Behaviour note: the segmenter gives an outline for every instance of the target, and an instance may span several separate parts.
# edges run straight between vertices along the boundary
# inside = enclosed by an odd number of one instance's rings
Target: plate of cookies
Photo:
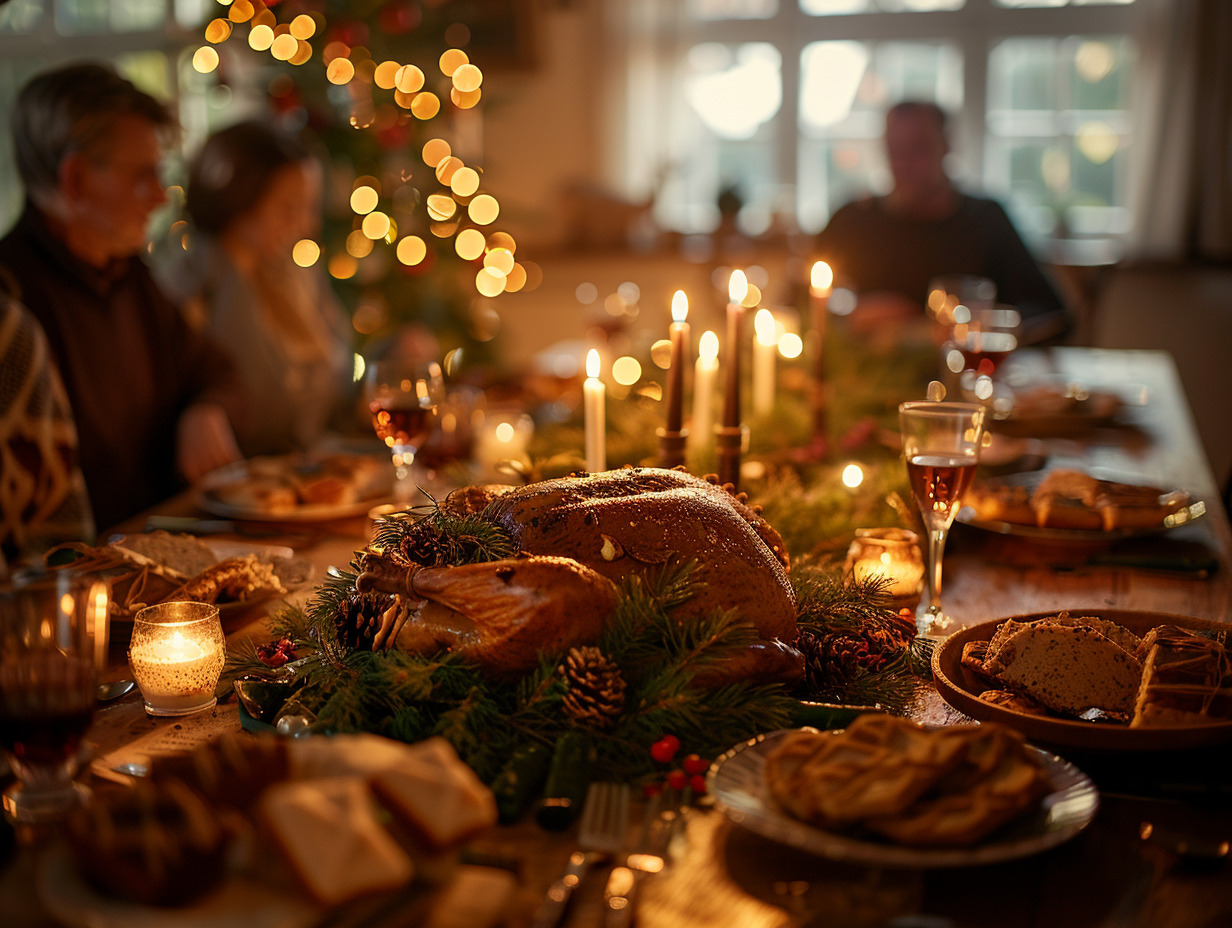
[[[507,899],[515,877],[503,871],[482,876],[459,864],[460,847],[496,822],[496,807],[491,793],[440,737],[410,745],[368,734],[299,739],[226,735],[187,754],[154,758],[149,776],[128,787],[100,789],[64,823],[63,840],[42,862],[38,890],[47,909],[64,924],[84,928],[226,928],[237,925],[274,928],[309,928],[345,911],[347,924],[376,923],[397,915],[425,927],[441,923],[432,916],[438,904],[448,904],[456,918],[467,908],[453,893],[491,898],[498,907]],[[481,927],[495,923],[491,913],[465,921]]]
[[[976,481],[967,492],[957,519],[976,528],[1042,541],[1108,541],[1159,533],[1204,516],[1206,504],[1183,490],[1127,483],[1075,469],[1057,468],[1044,473],[1030,472]]]
[[[1085,610],[1081,612],[1033,613],[984,623],[961,630],[945,639],[932,654],[934,684],[945,701],[973,718],[1007,725],[1037,743],[1094,750],[1123,751],[1179,750],[1232,742],[1232,664],[1227,643],[1229,625],[1197,618],[1121,610]]]
[[[707,789],[729,819],[767,838],[825,858],[866,865],[926,869],[976,866],[1021,858],[1052,848],[1074,837],[1091,822],[1099,806],[1099,792],[1087,776],[1067,761],[1026,744],[1018,732],[997,724],[928,729],[908,720],[881,714],[865,714],[840,731],[784,730],[762,735],[739,745],[717,759],[708,774]]]
[[[388,497],[392,489],[392,470],[388,457],[337,452],[333,453],[256,457],[225,466],[210,473],[196,486],[196,503],[205,511],[224,518],[268,522],[311,522],[347,518],[364,514],[376,503]]]

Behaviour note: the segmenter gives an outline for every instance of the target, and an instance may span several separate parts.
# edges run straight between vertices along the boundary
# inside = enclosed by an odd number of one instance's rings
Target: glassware
[[[951,337],[942,350],[947,371],[958,376],[963,398],[970,402],[978,402],[993,407],[994,415],[1007,416],[1013,405],[1012,392],[1000,382],[998,375],[1006,361],[1018,347],[1022,331],[1022,318],[1016,307],[1006,304],[973,309],[961,304],[955,308]]]
[[[0,591],[0,744],[17,779],[3,794],[4,812],[15,822],[33,824],[54,822],[79,803],[88,790],[73,781],[83,757],[83,740],[94,718],[97,666],[105,662],[109,603],[107,584],[86,574],[64,569],[18,575],[11,586]]]
[[[963,495],[973,479],[983,436],[985,409],[978,404],[947,402],[918,401],[899,404],[899,414],[903,451],[910,483],[928,533],[929,565],[927,576],[928,600],[917,613],[917,629],[922,636],[946,629],[951,624],[941,607],[942,565],[945,542]]]
[[[181,716],[211,708],[217,703],[215,692],[225,661],[225,641],[218,607],[211,604],[192,602],[169,602],[149,606],[139,611],[134,618],[129,654],[130,665],[144,699],[147,713],[156,716]]]
[[[375,432],[390,450],[396,476],[394,495],[397,502],[409,504],[414,494],[413,464],[417,453],[437,424],[439,408],[445,397],[445,389],[441,367],[436,361],[379,361],[369,364],[365,377],[367,398]]]
[[[933,278],[930,282],[926,303],[929,316],[942,325],[949,327],[955,324],[958,306],[965,306],[971,312],[992,308],[996,297],[996,285],[991,279],[975,275],[949,274]]]

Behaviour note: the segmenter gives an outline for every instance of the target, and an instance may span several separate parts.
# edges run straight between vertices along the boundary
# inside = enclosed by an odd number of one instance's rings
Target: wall
[[[536,2],[537,20],[535,63],[530,70],[494,70],[485,76],[484,164],[485,184],[503,205],[499,225],[513,234],[529,258],[535,249],[552,249],[562,243],[568,231],[562,200],[566,186],[579,180],[596,181],[603,170],[600,143],[604,79],[603,68],[602,4],[597,0],[577,0],[567,6]]]

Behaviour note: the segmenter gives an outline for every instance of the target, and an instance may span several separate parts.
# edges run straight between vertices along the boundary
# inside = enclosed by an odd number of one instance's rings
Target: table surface
[[[1104,794],[1092,826],[1064,846],[1017,862],[951,870],[900,870],[830,862],[771,842],[729,821],[714,808],[693,809],[668,869],[644,882],[636,923],[645,926],[926,925],[949,926],[1211,926],[1232,924],[1232,875],[1228,861],[1205,865],[1138,838],[1144,821],[1190,835],[1232,841],[1232,792],[1226,784],[1232,749],[1221,747],[1199,751],[1112,756],[1070,751],[1070,759],[1094,777]],[[1035,611],[1099,607],[1155,611],[1232,622],[1232,536],[1170,357],[1162,352],[1071,349],[1030,352],[1018,364],[1117,391],[1131,403],[1119,426],[1044,441],[1050,465],[1068,461],[1168,487],[1182,487],[1211,502],[1204,518],[1161,537],[1109,545],[1034,544],[968,527],[955,528],[946,559],[945,606],[961,625]],[[518,877],[502,923],[529,926],[534,907],[574,847],[576,833],[550,834],[528,822],[491,831],[472,847],[481,857],[510,863]],[[147,718],[135,693],[100,710],[93,733],[99,758],[121,759],[141,739],[188,746],[239,727],[233,699],[213,712],[178,720]],[[57,924],[31,888],[38,881],[43,850],[25,847],[6,861],[0,876],[0,923],[36,926]],[[290,544],[318,570],[346,565],[367,534],[366,519],[293,528],[293,534],[268,540]],[[1092,554],[1155,552],[1178,543],[1213,555],[1219,567],[1205,579],[1087,563]],[[602,878],[584,881],[566,925],[599,925]],[[267,639],[265,618],[259,610],[229,626],[229,642]],[[918,717],[946,723],[964,719],[934,694],[917,707]],[[192,511],[187,497],[163,508],[176,514]]]

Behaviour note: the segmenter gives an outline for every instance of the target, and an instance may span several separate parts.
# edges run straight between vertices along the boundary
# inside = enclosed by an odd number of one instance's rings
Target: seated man
[[[833,267],[837,284],[855,290],[861,301],[855,312],[865,323],[922,316],[930,280],[940,275],[975,275],[990,278],[996,285],[996,301],[1017,306],[1024,320],[1024,341],[1038,341],[1063,335],[1071,323],[1066,307],[1021,240],[1001,206],[993,200],[969,196],[957,190],[943,168],[948,149],[945,112],[933,103],[909,101],[894,106],[886,114],[885,146],[894,188],[885,196],[862,199],[839,208],[817,240],[817,253]]]
[[[229,419],[242,409],[241,395],[225,354],[186,326],[176,306],[159,291],[138,255],[147,247],[146,226],[151,213],[167,199],[158,174],[161,157],[160,133],[175,126],[173,117],[163,105],[102,64],[75,64],[34,77],[20,92],[11,117],[17,167],[26,189],[25,208],[16,225],[0,243],[0,291],[23,303],[43,327],[65,386],[79,437],[81,464],[98,528],[105,528],[175,493],[183,483],[239,457]]]

